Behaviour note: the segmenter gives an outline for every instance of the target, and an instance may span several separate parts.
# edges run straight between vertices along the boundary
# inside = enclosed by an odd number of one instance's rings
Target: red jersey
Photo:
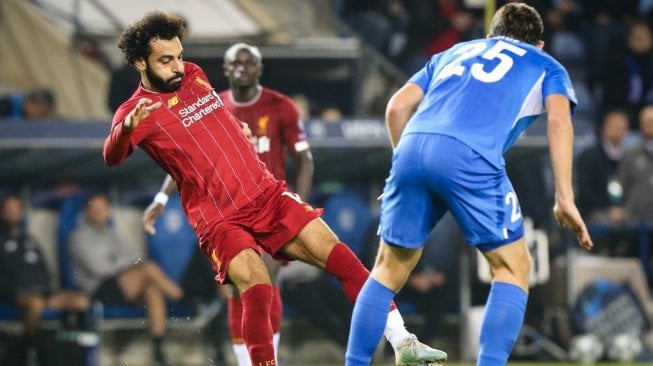
[[[205,73],[195,64],[185,62],[185,72],[181,87],[176,92],[158,93],[145,90],[140,86],[131,98],[120,106],[113,118],[111,132],[104,144],[104,157],[108,166],[117,165],[133,152],[134,146],[139,146],[175,180],[186,215],[201,241],[207,229],[249,203],[268,187],[277,181],[258,158],[254,147],[244,134],[240,122],[224,107],[223,102],[208,82]],[[124,128],[122,123],[143,96],[163,105],[153,112],[130,132]]]
[[[292,100],[288,97],[276,91],[261,86],[254,99],[245,103],[239,103],[234,100],[232,92],[228,89],[218,93],[228,110],[240,120],[247,123],[252,132],[254,139],[255,147],[260,159],[264,162],[270,171],[277,179],[286,180],[285,157],[285,151],[296,152],[308,149],[308,142],[302,126],[299,114]]]

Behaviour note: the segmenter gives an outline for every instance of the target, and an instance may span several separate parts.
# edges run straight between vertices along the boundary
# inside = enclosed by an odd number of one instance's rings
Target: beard
[[[149,64],[148,63],[145,72],[148,79],[152,87],[162,92],[175,92],[181,87],[183,75],[185,75],[181,72],[175,72],[173,77],[166,80],[154,73]],[[173,82],[173,80],[179,78],[180,80]]]

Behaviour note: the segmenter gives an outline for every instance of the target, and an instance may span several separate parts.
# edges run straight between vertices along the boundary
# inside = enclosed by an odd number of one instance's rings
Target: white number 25
[[[504,201],[506,205],[511,205],[512,209],[511,218],[511,222],[515,222],[521,218],[522,216],[519,204],[516,193],[512,191],[506,194]]]
[[[500,40],[491,48],[481,55],[482,58],[489,61],[498,59],[499,63],[494,66],[491,70],[485,72],[485,64],[478,62],[473,63],[470,68],[471,75],[476,79],[482,82],[489,83],[495,82],[501,80],[514,64],[514,60],[508,52],[517,56],[522,56],[526,54],[526,50],[510,43]],[[436,78],[436,81],[448,78],[454,75],[462,76],[466,69],[461,63],[465,60],[475,56],[484,51],[487,47],[487,43],[474,43],[458,49],[455,53],[460,55],[444,67]]]

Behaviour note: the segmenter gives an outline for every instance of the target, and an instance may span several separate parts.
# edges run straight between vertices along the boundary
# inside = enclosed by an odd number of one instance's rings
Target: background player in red
[[[313,177],[313,160],[299,114],[293,102],[289,97],[271,89],[261,86],[259,82],[263,70],[262,55],[257,47],[244,43],[235,43],[224,53],[223,71],[229,83],[229,88],[218,94],[227,109],[240,120],[247,124],[252,134],[252,140],[259,157],[274,176],[280,180],[286,180],[286,151],[293,157],[296,174],[294,189],[304,201],[308,201]],[[232,286],[222,286],[222,293],[227,298],[228,322],[234,352],[240,366],[249,365],[250,359],[242,335],[242,303],[237,291],[233,291]],[[264,254],[264,259],[270,271],[270,276],[274,282],[271,315],[275,351],[278,353],[282,315],[282,302],[276,278],[281,262],[273,260],[269,255]],[[144,211],[144,228],[149,233],[154,233],[154,221],[163,211],[167,197],[175,188],[173,179],[166,178],[157,199]]]
[[[132,97],[118,108],[102,152],[107,166],[116,166],[128,157],[138,145],[172,177],[181,196],[184,211],[199,240],[202,251],[210,260],[217,274],[216,279],[219,283],[233,282],[241,295],[243,306],[243,335],[253,366],[275,365],[270,316],[272,288],[268,270],[259,254],[261,249],[276,257],[300,260],[323,269],[337,278],[348,298],[353,302],[369,274],[360,261],[333,233],[319,217],[322,211],[314,209],[288,190],[284,181],[276,180],[258,157],[252,144],[243,132],[240,122],[227,110],[197,65],[183,61],[181,40],[185,34],[181,18],[152,11],[123,32],[119,44],[126,59],[141,74],[141,84]],[[446,354],[420,343],[405,328],[399,312],[393,304],[390,309],[385,335],[395,349],[398,365],[420,365],[427,362],[441,362],[446,360]]]

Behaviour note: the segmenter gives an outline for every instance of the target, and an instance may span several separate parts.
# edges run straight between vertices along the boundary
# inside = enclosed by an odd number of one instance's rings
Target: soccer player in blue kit
[[[390,302],[404,284],[419,258],[429,233],[447,211],[452,213],[462,230],[467,242],[477,248],[488,261],[493,278],[480,331],[480,351],[477,364],[483,366],[505,365],[521,328],[528,295],[528,277],[531,261],[523,236],[523,221],[517,197],[506,174],[503,154],[526,128],[542,113],[547,112],[547,129],[555,190],[554,215],[558,223],[574,231],[581,247],[589,250],[593,245],[585,224],[574,202],[572,179],[573,130],[570,116],[577,103],[568,73],[560,64],[542,50],[542,19],[535,9],[523,3],[508,3],[497,11],[491,23],[488,38],[460,43],[432,57],[388,102],[386,120],[393,149],[392,167],[383,192],[379,232],[381,241],[374,267],[355,303],[346,356],[346,366],[368,365],[382,335]]]

